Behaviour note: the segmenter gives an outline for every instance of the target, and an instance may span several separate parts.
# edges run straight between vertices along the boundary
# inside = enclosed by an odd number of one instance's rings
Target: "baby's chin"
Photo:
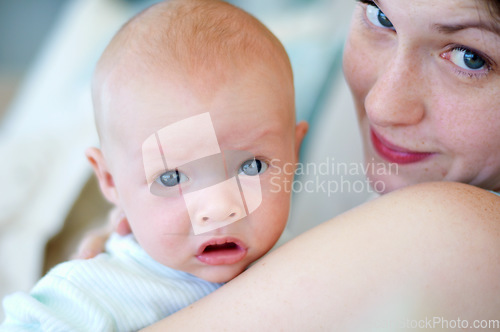
[[[196,276],[204,280],[215,283],[225,283],[233,279],[243,272],[246,267],[236,266],[209,266],[197,273],[192,273]]]

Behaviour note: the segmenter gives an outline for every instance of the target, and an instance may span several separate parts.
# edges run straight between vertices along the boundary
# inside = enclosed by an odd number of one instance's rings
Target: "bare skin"
[[[110,211],[108,219],[111,220],[109,224],[105,225],[101,228],[93,230],[89,233],[85,234],[77,249],[77,252],[73,255],[72,259],[90,259],[102,252],[106,242],[113,231],[121,235],[125,235],[131,233],[130,226],[123,212],[118,208],[114,208]]]
[[[466,320],[471,324],[476,320],[499,319],[500,305],[498,279],[500,275],[500,198],[486,191],[467,185],[441,182],[423,184],[396,191],[341,215],[298,237],[264,258],[256,265],[212,294],[143,331],[185,330],[191,331],[222,330],[255,331],[259,330],[310,331],[333,331],[372,330],[384,324],[397,324],[408,319],[422,319],[436,317]]]
[[[395,325],[402,320],[438,317],[467,320],[471,324],[476,320],[499,319],[500,306],[498,281],[500,276],[500,198],[479,188],[448,182],[413,185],[419,182],[443,180],[466,182],[489,189],[499,189],[498,144],[498,68],[492,64],[473,71],[462,66],[463,54],[475,55],[460,45],[488,54],[494,60],[498,59],[497,36],[489,39],[458,35],[442,34],[439,40],[429,28],[442,23],[443,9],[479,13],[477,3],[463,0],[441,3],[419,0],[403,6],[400,2],[384,0],[376,2],[395,26],[379,27],[381,13],[375,3],[363,4],[357,11],[358,23],[347,46],[344,70],[354,96],[364,136],[367,159],[401,162],[400,173],[391,178],[384,178],[389,193],[383,197],[344,214],[298,237],[276,251],[211,295],[145,330],[207,330],[365,331],[373,330],[385,322]],[[376,150],[369,138],[372,130],[385,139]],[[417,161],[420,152],[433,157]],[[418,98],[412,98],[404,93],[418,91]],[[416,160],[402,160],[401,155],[410,155]],[[440,75],[425,60],[438,67]],[[471,9],[461,4],[475,4]],[[451,14],[446,17],[463,17]]]

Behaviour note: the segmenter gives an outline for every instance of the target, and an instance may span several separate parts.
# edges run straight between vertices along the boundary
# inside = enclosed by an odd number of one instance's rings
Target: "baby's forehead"
[[[220,153],[220,149],[214,127],[209,112],[190,117],[166,126],[150,135],[144,142],[142,146],[143,154],[146,161],[149,156],[156,155],[158,151],[163,157],[163,162],[167,164],[170,169],[178,167],[188,159],[186,156],[189,155],[191,159],[200,159],[212,155]]]

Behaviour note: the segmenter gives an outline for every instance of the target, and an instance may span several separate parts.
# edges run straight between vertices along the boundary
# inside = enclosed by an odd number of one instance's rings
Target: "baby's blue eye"
[[[258,159],[253,159],[243,162],[242,164],[239,171],[240,175],[242,173],[249,176],[254,176],[264,172],[268,167],[267,163]]]
[[[484,68],[487,64],[485,60],[480,56],[476,53],[470,50],[463,48],[456,48],[451,51],[450,57],[450,61],[451,61],[458,66],[464,69],[473,70],[479,70]]]
[[[374,4],[368,4],[366,8],[366,15],[369,21],[373,24],[378,27],[387,28],[394,30],[394,27],[392,23],[382,11]]]
[[[181,173],[177,170],[172,170],[164,173],[158,177],[155,181],[160,184],[166,187],[173,187],[187,180],[187,177],[182,173]]]

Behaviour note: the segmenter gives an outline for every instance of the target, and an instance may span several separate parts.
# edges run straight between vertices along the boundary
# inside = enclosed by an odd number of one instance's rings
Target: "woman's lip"
[[[418,162],[430,157],[434,153],[426,152],[418,152],[409,150],[395,145],[385,139],[379,135],[371,128],[371,139],[374,147],[378,154],[383,158],[390,162],[401,164],[408,164]]]
[[[225,237],[221,238],[213,238],[208,241],[204,243],[200,246],[196,255],[196,258],[203,263],[210,265],[227,265],[234,264],[240,261],[245,257],[247,252],[247,248],[245,244],[238,239],[230,237]],[[209,246],[223,245],[227,243],[234,243],[235,248],[230,249],[216,250],[208,252],[205,252],[205,249]]]

